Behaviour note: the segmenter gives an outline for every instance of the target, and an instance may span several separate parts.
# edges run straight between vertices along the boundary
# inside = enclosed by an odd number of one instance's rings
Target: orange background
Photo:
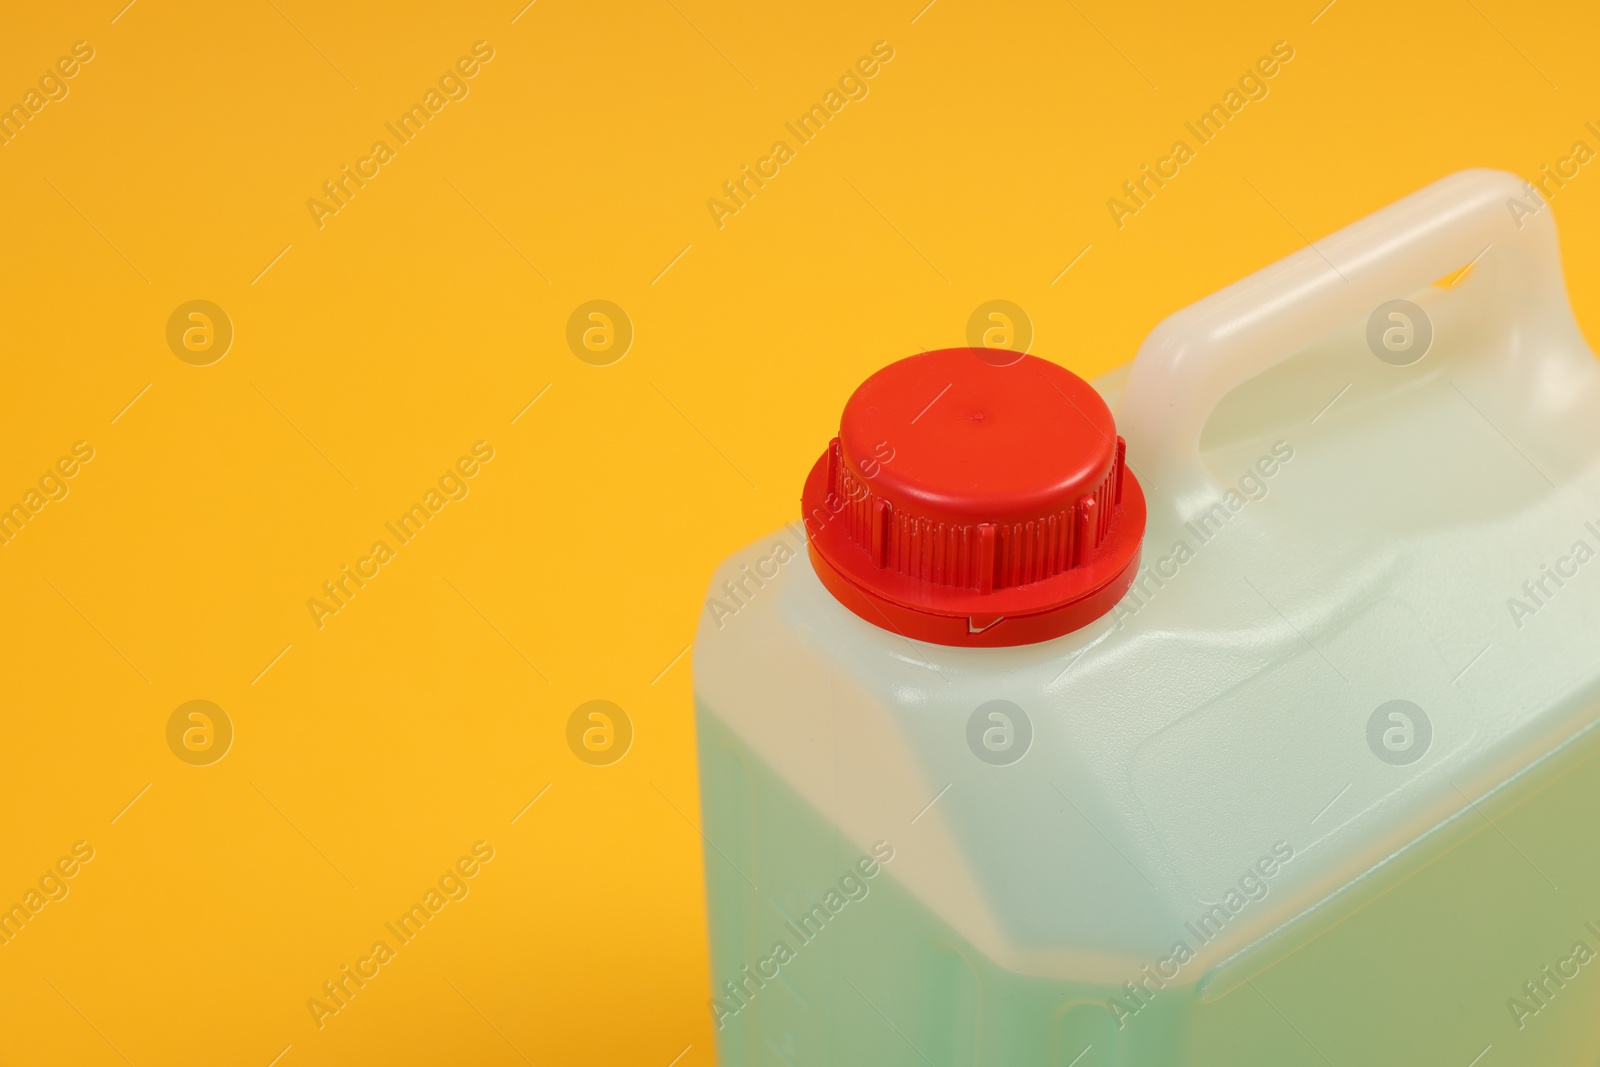
[[[1415,4],[1240,4],[1183,11],[1105,2],[767,5],[655,0],[635,4],[333,5],[111,0],[11,10],[0,38],[0,102],[18,100],[80,39],[95,54],[0,152],[8,238],[0,269],[7,356],[0,396],[0,506],[19,502],[78,440],[95,454],[0,552],[5,687],[0,905],[20,900],[78,840],[95,854],[0,952],[0,1043],[15,1062],[125,1063],[712,1063],[689,647],[712,565],[726,553],[795,516],[800,485],[855,383],[888,360],[962,342],[975,307],[1005,298],[1031,318],[1035,351],[1089,377],[1125,361],[1164,315],[1453,170],[1484,164],[1536,177],[1600,121],[1593,11],[1485,0]],[[1106,204],[1281,39],[1295,58],[1120,230]],[[307,1004],[480,840],[495,850],[468,886],[320,1029]],[[307,605],[480,440],[495,458],[320,629]],[[316,220],[307,205],[480,40],[494,56],[337,214]],[[1592,321],[1600,290],[1600,166],[1590,164],[1553,201],[1580,321]],[[592,698],[616,702],[633,723],[632,750],[610,767],[583,764],[567,746],[567,717]],[[592,298],[624,308],[636,335],[621,361],[597,367],[567,347],[568,316]],[[168,317],[194,298],[223,308],[236,336],[220,361],[191,366],[167,346]],[[236,733],[224,759],[187,765],[166,740],[173,709],[197,698],[220,706]],[[895,53],[809,145],[785,131],[879,40]],[[782,138],[795,157],[719,229],[706,202]]]

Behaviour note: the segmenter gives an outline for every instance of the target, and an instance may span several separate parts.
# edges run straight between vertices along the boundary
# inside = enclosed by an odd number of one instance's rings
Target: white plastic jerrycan
[[[1009,351],[961,349],[925,353],[887,366],[858,389],[805,488],[802,520],[733,555],[715,574],[694,652],[715,1022],[721,1063],[1107,1067],[1596,1063],[1600,1054],[1600,766],[1593,760],[1600,644],[1600,375],[1566,301],[1551,214],[1518,178],[1477,170],[1447,178],[1167,319],[1127,370],[1090,387],[1054,363]]]

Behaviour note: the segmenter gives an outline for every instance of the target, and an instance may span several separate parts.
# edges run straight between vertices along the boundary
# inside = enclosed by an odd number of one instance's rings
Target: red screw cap
[[[1078,629],[1111,610],[1135,578],[1147,515],[1142,489],[1125,463],[1125,447],[1104,400],[1087,383],[1062,367],[1032,356],[996,349],[955,348],[928,352],[893,363],[866,379],[845,405],[839,435],[809,473],[801,498],[811,560],[820,579],[841,603],[871,623],[913,639],[949,645],[1006,646],[1044,641]]]

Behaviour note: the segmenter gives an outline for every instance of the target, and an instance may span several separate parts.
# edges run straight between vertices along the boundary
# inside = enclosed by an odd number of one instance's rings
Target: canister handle
[[[1232,389],[1352,322],[1364,321],[1381,303],[1408,296],[1471,263],[1492,278],[1492,299],[1511,308],[1509,318],[1530,327],[1505,346],[1513,360],[1570,359],[1570,346],[1528,344],[1542,324],[1571,324],[1551,212],[1520,178],[1504,172],[1476,168],[1451,175],[1168,317],[1146,338],[1132,365],[1115,421],[1128,441],[1128,457],[1148,480],[1152,518],[1184,520],[1214,503],[1223,488],[1212,480],[1200,460],[1201,432],[1218,403]]]

